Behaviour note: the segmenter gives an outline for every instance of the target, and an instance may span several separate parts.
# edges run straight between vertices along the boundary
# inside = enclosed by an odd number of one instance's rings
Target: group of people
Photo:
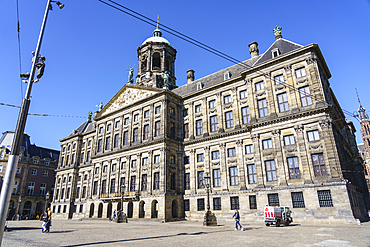
[[[42,233],[45,233],[50,232],[51,221],[52,217],[52,213],[50,209],[51,208],[47,208],[47,210],[45,210],[42,216],[42,222],[43,220],[42,227]]]

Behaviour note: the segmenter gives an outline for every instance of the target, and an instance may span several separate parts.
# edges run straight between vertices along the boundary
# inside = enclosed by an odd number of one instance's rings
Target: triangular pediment
[[[98,117],[100,117],[106,115],[110,113],[118,110],[142,100],[150,97],[153,95],[163,91],[163,89],[143,87],[144,86],[139,86],[126,84],[104,107],[100,113],[99,112]]]

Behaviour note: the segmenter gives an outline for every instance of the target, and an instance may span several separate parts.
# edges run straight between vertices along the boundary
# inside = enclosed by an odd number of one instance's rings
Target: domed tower
[[[171,45],[168,40],[162,37],[162,33],[159,29],[159,25],[157,20],[157,27],[153,32],[153,36],[145,40],[142,44],[137,50],[138,58],[138,72],[136,80],[136,84],[139,85],[158,88],[164,88],[172,90],[177,87],[176,84],[175,70],[174,65],[177,51]]]

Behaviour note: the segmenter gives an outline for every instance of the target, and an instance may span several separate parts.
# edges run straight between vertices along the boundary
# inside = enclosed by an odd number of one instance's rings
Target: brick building
[[[50,192],[51,196],[53,195],[55,172],[59,158],[59,151],[36,146],[30,142],[30,136],[24,134],[19,156],[19,160],[14,182],[12,194],[9,206],[8,218],[12,218],[16,213],[17,209],[19,209],[19,214],[24,217],[28,216],[31,219],[41,214],[45,206],[45,196],[47,192]],[[5,173],[9,155],[14,136],[14,132],[10,131],[5,131],[0,138],[0,176],[2,182]]]
[[[264,54],[259,54],[258,43],[254,42],[249,45],[251,58],[241,63],[218,71],[208,76],[194,80],[194,70],[187,70],[187,85],[176,87],[175,67],[176,51],[157,28],[153,33],[137,50],[139,62],[135,85],[128,83],[98,112],[61,141],[61,152],[57,173],[53,207],[56,217],[86,217],[99,218],[111,216],[113,210],[121,208],[121,194],[123,198],[123,209],[130,218],[159,218],[167,221],[179,219],[203,219],[206,203],[205,174],[211,175],[211,209],[218,218],[228,219],[235,208],[240,209],[242,218],[249,220],[262,220],[264,205],[276,205],[289,206],[293,209],[295,221],[330,221],[353,222],[355,218],[364,219],[370,204],[361,162],[354,135],[356,131],[352,122],[346,120],[329,82],[331,75],[323,56],[317,44],[301,45],[282,38],[280,29],[275,29],[276,39]]]

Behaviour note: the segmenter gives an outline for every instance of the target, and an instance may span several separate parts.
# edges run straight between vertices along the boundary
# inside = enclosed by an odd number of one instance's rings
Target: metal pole
[[[28,84],[25,97],[23,100],[18,119],[14,138],[13,140],[11,153],[10,153],[7,165],[0,197],[0,215],[1,219],[0,232],[0,245],[2,242],[3,234],[6,221],[7,214],[7,210],[9,206],[9,201],[11,197],[14,180],[19,158],[19,150],[23,139],[23,135],[24,131],[29,108],[30,102],[31,91],[36,68],[36,64],[38,60],[45,27],[51,1],[52,0],[48,0],[40,32],[35,54],[32,63],[31,71],[30,76],[28,80]]]

